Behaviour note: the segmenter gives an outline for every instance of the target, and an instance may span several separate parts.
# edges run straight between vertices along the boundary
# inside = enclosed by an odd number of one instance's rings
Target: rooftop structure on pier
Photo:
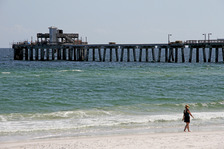
[[[37,33],[37,41],[33,42],[33,41],[30,42],[26,41],[17,43],[17,45],[24,45],[28,44],[37,45],[70,45],[86,45],[88,44],[87,41],[81,41],[83,40],[79,38],[79,34],[77,33],[63,33],[63,30],[56,27],[51,26],[50,28],[49,26],[49,33]]]
[[[85,42],[82,41],[82,39],[79,39],[79,34],[77,33],[63,33],[63,30],[56,27],[51,26],[50,28],[49,26],[49,33],[37,33],[37,42],[41,44],[72,44],[77,45],[77,44],[81,45],[83,44],[87,44],[87,41]]]

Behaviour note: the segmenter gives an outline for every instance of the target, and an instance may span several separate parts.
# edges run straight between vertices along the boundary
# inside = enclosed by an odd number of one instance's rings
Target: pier
[[[49,33],[44,34],[40,33],[37,34],[37,39],[38,39],[35,43],[31,43],[25,42],[13,44],[14,54],[14,60],[44,61],[62,60],[73,61],[80,61],[119,62],[175,62],[173,63],[183,62],[181,63],[187,62],[191,63],[193,61],[197,63],[202,62],[224,62],[224,40],[195,40],[179,41],[167,43],[155,44],[117,44],[113,42],[106,44],[88,44],[87,41],[84,42],[80,39],[78,34],[64,34],[63,30],[59,30],[54,27],[49,27]]]

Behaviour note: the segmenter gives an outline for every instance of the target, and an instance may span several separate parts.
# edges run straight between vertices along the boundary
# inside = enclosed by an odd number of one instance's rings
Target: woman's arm
[[[194,118],[189,109],[188,112],[191,116],[193,118]]]

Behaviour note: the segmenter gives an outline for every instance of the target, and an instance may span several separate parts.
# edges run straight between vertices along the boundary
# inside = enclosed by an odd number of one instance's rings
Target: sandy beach
[[[155,149],[166,148],[171,149],[178,148],[211,149],[224,149],[224,134],[223,130],[218,132],[195,132],[165,133],[160,133],[144,134],[122,135],[104,136],[78,137],[68,138],[46,139],[28,141],[10,142],[1,142],[0,149],[20,149],[24,148],[29,149],[127,149],[125,148],[132,149],[146,149],[151,148]]]

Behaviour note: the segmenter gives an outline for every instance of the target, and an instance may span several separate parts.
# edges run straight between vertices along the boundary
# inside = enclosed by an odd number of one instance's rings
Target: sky
[[[168,34],[172,34],[170,41],[183,40],[202,40],[205,38],[202,34],[212,33],[210,39],[224,38],[224,0],[59,0],[0,0],[0,48],[10,48],[13,42],[18,42],[31,39],[36,40],[36,33],[48,33],[49,31],[48,27],[53,26],[63,29],[64,33],[78,33],[83,40],[87,37],[89,44],[104,44],[109,42],[124,43],[167,43],[168,39]]]

